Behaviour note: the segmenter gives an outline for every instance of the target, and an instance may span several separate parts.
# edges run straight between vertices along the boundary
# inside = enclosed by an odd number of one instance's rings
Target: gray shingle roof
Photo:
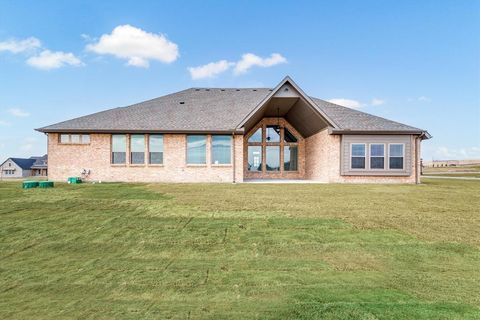
[[[37,159],[14,158],[10,158],[13,162],[17,164],[18,166],[24,170],[29,170],[33,164],[36,160]]]
[[[192,88],[129,106],[112,109],[47,126],[36,130],[43,132],[77,132],[93,131],[110,132],[133,131],[157,131],[161,132],[178,131],[193,131],[216,132],[233,130],[272,90],[268,88],[230,88],[226,89],[216,88]],[[337,124],[340,130],[377,131],[423,131],[416,128],[359,111],[333,104],[317,98],[312,98],[319,108]]]

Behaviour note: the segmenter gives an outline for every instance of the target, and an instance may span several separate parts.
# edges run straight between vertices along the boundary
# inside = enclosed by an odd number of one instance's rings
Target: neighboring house
[[[27,177],[32,176],[31,167],[37,159],[31,158],[27,159],[23,158],[9,158],[0,165],[0,173],[2,178],[18,178]]]
[[[47,155],[45,155],[41,157],[31,157],[35,159],[35,161],[31,167],[32,175],[33,176],[47,176],[47,168],[48,170],[47,163],[47,159],[48,159]]]
[[[192,88],[126,107],[112,109],[37,129],[48,135],[49,179],[64,180],[71,176],[79,176],[81,172],[89,172],[88,179],[107,181],[183,182],[240,182],[255,179],[298,179],[324,182],[393,183],[419,183],[420,167],[420,143],[431,136],[424,130],[337,105],[307,95],[287,76],[274,88]]]

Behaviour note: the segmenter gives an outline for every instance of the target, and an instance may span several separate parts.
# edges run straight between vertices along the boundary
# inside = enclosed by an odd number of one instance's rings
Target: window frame
[[[110,141],[110,164],[116,166],[125,166],[128,164],[129,156],[128,158],[129,144],[129,135],[127,134],[111,134]],[[124,150],[125,156],[125,162],[121,163],[114,163],[114,158],[113,154],[114,154],[113,144],[113,140],[114,136],[124,136],[125,138],[125,152]]]
[[[386,155],[387,153],[386,148],[386,144],[384,143],[369,143],[368,154],[368,169],[374,171],[382,171],[386,169]],[[375,145],[383,145],[383,156],[372,156],[372,146]],[[371,166],[371,162],[372,158],[383,158],[383,168],[372,168]]]
[[[406,170],[405,165],[405,143],[388,143],[388,170],[393,171],[404,171]],[[402,156],[391,156],[390,153],[390,146],[393,145],[401,145],[402,147]],[[402,168],[391,168],[390,165],[390,159],[392,158],[402,158]]]
[[[263,171],[264,164],[263,153],[263,147],[264,146],[256,144],[258,145],[247,145],[247,170],[248,172],[259,173],[259,172],[262,173]],[[249,157],[250,153],[249,152],[249,148],[259,148],[260,150],[260,170],[251,170],[249,165],[250,165]]]
[[[147,141],[147,145],[146,145],[148,152],[148,158],[146,162],[149,166],[163,166],[165,161],[165,138],[164,134],[148,134]],[[162,152],[161,150],[162,156],[161,163],[152,163],[151,160],[151,152],[152,154],[151,147],[151,140],[150,140],[152,136],[161,136],[162,138]],[[154,153],[158,153],[160,152],[156,152]]]
[[[349,165],[349,169],[353,171],[363,171],[368,170],[368,169],[367,165],[369,161],[367,163],[368,158],[367,149],[367,143],[359,143],[354,142],[350,143],[350,150]],[[353,145],[363,145],[364,147],[364,154],[363,158],[365,159],[364,166],[363,168],[353,168],[352,165],[353,151]],[[355,156],[356,158],[360,158],[360,156]]]
[[[146,147],[147,147],[145,139],[146,139],[146,135],[144,134],[130,134],[129,137],[128,141],[129,147],[128,152],[129,150],[129,164],[133,166],[144,166],[146,163]],[[134,163],[133,160],[133,154],[134,152],[132,150],[133,143],[133,139],[131,139],[135,136],[141,136],[143,141],[143,162],[139,163]]]
[[[89,145],[91,142],[91,138],[89,133],[62,133],[58,134],[58,144],[63,145]],[[72,142],[72,137],[73,135],[77,136],[78,134],[79,138],[78,142]],[[67,142],[62,142],[62,136],[67,136],[68,140]],[[84,136],[88,136],[89,137],[88,142],[83,142],[83,138]]]
[[[232,164],[232,160],[233,156],[232,152],[233,148],[233,138],[231,135],[219,134],[213,134],[211,135],[210,136],[210,164],[213,166],[231,166]],[[229,139],[229,162],[227,163],[215,163],[214,156],[214,138],[216,137],[228,137]]]

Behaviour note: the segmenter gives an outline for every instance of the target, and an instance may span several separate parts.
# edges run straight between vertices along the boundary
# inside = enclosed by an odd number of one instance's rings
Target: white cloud
[[[386,101],[381,99],[375,98],[373,98],[370,103],[373,106],[379,106],[384,104],[385,102]]]
[[[329,102],[343,106],[356,109],[361,108],[363,105],[358,101],[350,99],[340,98],[334,98],[336,99],[332,99],[328,100]]]
[[[30,51],[41,47],[41,41],[34,37],[30,37],[23,40],[21,40],[11,39],[6,41],[0,42],[0,52],[3,51],[8,51],[12,53],[21,53],[26,51]]]
[[[10,126],[10,123],[1,119],[0,120],[0,126]]]
[[[30,113],[27,112],[18,108],[11,108],[7,110],[8,113],[16,117],[26,117],[30,116]]]
[[[109,54],[122,59],[126,59],[128,65],[140,67],[149,67],[149,60],[157,60],[164,63],[170,63],[175,61],[179,57],[178,45],[170,41],[162,34],[156,34],[147,32],[139,28],[134,27],[130,25],[121,25],[114,28],[111,34],[106,34],[102,35],[97,43],[87,45],[86,50],[104,55]]]
[[[62,51],[52,52],[48,50],[44,50],[39,54],[31,57],[27,60],[27,64],[36,68],[45,70],[54,69],[62,67],[66,65],[79,66],[83,65],[82,61],[76,57],[73,53],[66,53]]]
[[[283,63],[287,63],[287,59],[281,55],[277,53],[273,53],[267,58],[263,58],[251,53],[247,53],[242,56],[241,60],[237,62],[234,71],[235,74],[241,74],[246,72],[254,66],[265,67],[270,67],[279,64]]]
[[[195,79],[211,78],[215,76],[228,70],[228,69],[235,64],[226,60],[219,60],[221,61],[208,63],[208,64],[196,67],[189,67],[188,69],[190,73],[192,79],[197,80]]]
[[[429,102],[432,100],[428,97],[424,96],[420,96],[419,98],[418,96],[418,101],[425,102]]]
[[[453,148],[449,148],[444,146],[439,146],[434,151],[434,157],[439,160],[460,159],[480,159],[480,147]]]

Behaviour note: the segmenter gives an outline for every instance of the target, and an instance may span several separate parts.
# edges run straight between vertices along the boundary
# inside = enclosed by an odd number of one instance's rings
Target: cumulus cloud
[[[195,79],[211,78],[215,76],[228,70],[235,63],[229,62],[226,60],[219,60],[221,61],[208,63],[208,64],[196,67],[189,67],[188,69],[190,73],[192,79],[197,80]]]
[[[49,50],[44,50],[39,54],[31,57],[27,59],[27,63],[31,66],[36,68],[45,70],[56,69],[62,67],[66,65],[79,66],[83,65],[82,61],[76,57],[73,53],[67,53],[60,51],[53,52]]]
[[[384,104],[385,102],[386,101],[381,99],[375,98],[373,98],[370,103],[373,106],[379,106]]]
[[[236,62],[230,62],[226,60],[222,60],[195,67],[189,67],[188,70],[193,80],[207,78],[211,78],[220,74],[228,70],[232,67],[234,67],[233,74],[238,75],[247,72],[251,68],[255,66],[268,67],[287,62],[287,59],[277,53],[273,53],[269,58],[263,58],[251,53],[243,54],[241,59]]]
[[[98,42],[86,45],[86,50],[103,55],[112,55],[118,58],[127,60],[127,65],[139,67],[149,67],[149,60],[156,60],[165,63],[172,63],[178,58],[179,54],[178,45],[170,41],[162,34],[156,34],[147,32],[139,28],[134,27],[130,25],[121,25],[114,28],[110,34],[105,34],[101,36]]]
[[[332,103],[350,108],[352,108],[357,109],[362,107],[363,106],[359,101],[350,99],[340,98],[334,98],[334,99],[327,100]]]
[[[13,116],[18,117],[27,117],[31,114],[21,109],[17,108],[11,108],[6,111]]]
[[[22,39],[24,40],[11,39],[1,42],[0,43],[0,52],[4,51],[8,51],[15,54],[33,50],[41,47],[41,41],[34,37],[28,37],[30,38]]]
[[[255,66],[264,67],[270,67],[278,64],[287,63],[287,59],[278,53],[274,53],[270,55],[271,56],[267,58],[263,58],[251,53],[247,53],[242,56],[241,60],[237,62],[234,71],[235,74],[241,74],[247,72],[251,68]]]

